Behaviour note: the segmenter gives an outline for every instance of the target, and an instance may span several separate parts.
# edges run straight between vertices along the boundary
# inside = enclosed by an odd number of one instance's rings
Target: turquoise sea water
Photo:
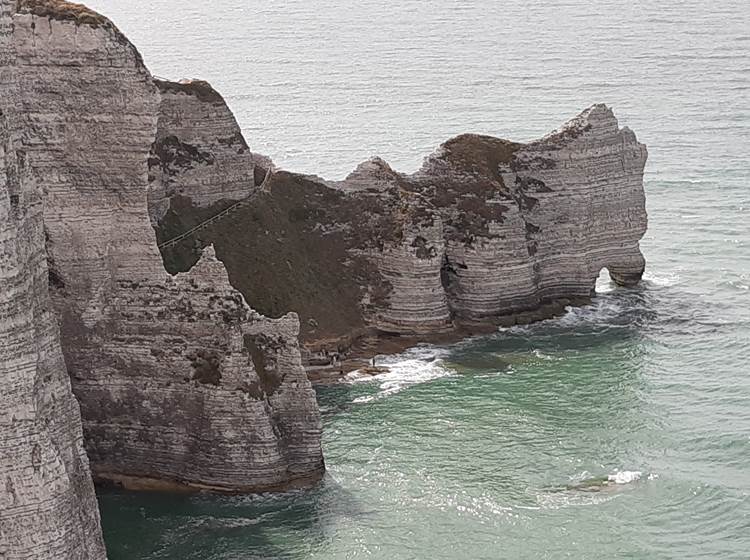
[[[111,17],[138,46],[155,75],[207,78],[227,97],[253,150],[266,153],[285,168],[339,178],[372,153],[381,155],[399,170],[414,171],[424,155],[453,134],[470,131],[525,140],[541,135],[593,102],[605,101],[650,149],[645,181],[650,225],[642,244],[648,265],[645,282],[635,290],[615,289],[603,275],[595,303],[558,319],[444,347],[424,346],[390,358],[393,372],[383,378],[318,390],[325,423],[326,480],[314,491],[262,497],[171,496],[109,492],[99,495],[110,559],[477,559],[514,558],[750,559],[750,26],[750,12],[745,1],[659,3],[573,0],[544,2],[324,0],[248,3],[236,1],[192,2],[94,0],[88,3]],[[570,482],[619,470],[642,471],[642,480],[599,492],[557,491]]]

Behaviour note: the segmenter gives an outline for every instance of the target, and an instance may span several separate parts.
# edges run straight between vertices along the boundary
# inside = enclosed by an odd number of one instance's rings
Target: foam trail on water
[[[374,376],[364,375],[359,370],[352,372],[347,376],[347,380],[352,383],[367,382],[379,384],[380,388],[378,394],[359,397],[354,399],[354,403],[368,402],[397,393],[410,386],[427,382],[455,374],[453,370],[444,365],[443,360],[450,353],[448,349],[427,345],[420,345],[399,354],[387,356],[377,356],[376,365],[387,369],[388,371]]]
[[[649,285],[661,287],[670,287],[680,282],[680,276],[674,273],[655,273],[650,271],[646,271],[643,276],[643,280]]]
[[[620,317],[625,309],[625,304],[621,301],[611,298],[601,298],[589,305],[581,307],[570,307],[566,308],[567,313],[563,316],[556,320],[559,325],[568,327],[572,327],[581,323],[598,324],[608,324]]]
[[[618,319],[628,307],[629,303],[617,298],[604,296],[596,299],[591,304],[581,307],[567,306],[565,315],[526,325],[518,325],[507,328],[500,328],[499,331],[514,334],[527,334],[553,327],[560,327],[568,329],[586,325],[595,326],[599,325],[604,326],[610,325]]]

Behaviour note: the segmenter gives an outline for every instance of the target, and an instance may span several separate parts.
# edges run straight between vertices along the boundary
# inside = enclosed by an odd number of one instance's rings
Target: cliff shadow
[[[266,494],[239,496],[214,495],[210,494],[182,495],[102,489],[98,491],[103,530],[110,560],[140,560],[153,559],[208,560],[224,558],[263,559],[302,559],[325,548],[332,539],[336,527],[342,519],[351,519],[368,515],[353,495],[327,475],[313,490],[278,494]]]

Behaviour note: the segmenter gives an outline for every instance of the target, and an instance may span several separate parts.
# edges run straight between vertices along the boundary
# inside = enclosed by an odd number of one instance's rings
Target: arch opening
[[[613,291],[619,286],[612,277],[608,268],[606,267],[602,267],[597,277],[595,278],[594,295],[598,295],[608,293]]]

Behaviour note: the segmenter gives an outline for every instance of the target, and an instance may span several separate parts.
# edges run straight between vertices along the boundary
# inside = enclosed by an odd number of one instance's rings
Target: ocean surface
[[[380,155],[401,171],[413,171],[439,143],[460,132],[479,132],[523,141],[539,137],[594,102],[606,102],[650,149],[645,179],[650,228],[641,243],[648,262],[644,283],[634,290],[614,288],[603,273],[594,303],[557,319],[443,347],[425,345],[391,358],[392,372],[378,379],[319,389],[328,475],[314,491],[259,497],[172,496],[111,492],[99,494],[110,560],[381,559],[750,559],[750,16],[748,1],[516,1],[321,0],[174,2],[163,0],[88,0],[88,4],[111,17],[139,48],[154,75],[207,78],[228,99],[253,150],[266,153],[284,168],[340,179],[369,155]],[[641,480],[595,492],[565,489],[580,480],[620,471],[641,471]]]

